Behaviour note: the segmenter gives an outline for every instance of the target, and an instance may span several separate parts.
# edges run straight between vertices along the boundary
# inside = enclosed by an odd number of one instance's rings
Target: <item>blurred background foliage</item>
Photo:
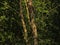
[[[34,12],[35,16],[34,20],[35,19],[36,24],[38,32],[38,37],[39,45],[60,45],[60,0],[33,0],[33,4],[35,11]],[[20,9],[19,4],[19,0],[0,0],[0,45],[25,45],[25,40],[23,38],[23,30],[21,20],[21,16],[20,18],[19,11],[20,10],[19,7]],[[28,31],[29,39],[29,43],[30,41],[31,45],[33,45],[33,39],[31,35],[31,30],[28,24],[27,19],[26,12],[26,8],[24,0],[22,0],[22,4],[24,17],[27,27]]]

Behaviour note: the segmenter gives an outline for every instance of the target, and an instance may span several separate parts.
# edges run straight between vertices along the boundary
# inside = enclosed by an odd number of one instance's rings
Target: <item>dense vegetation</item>
[[[26,0],[0,0],[0,45],[27,45],[26,43],[26,40],[29,40],[28,41],[29,44],[28,45],[30,44],[30,45],[34,45],[34,41],[33,34],[34,34],[32,30],[33,30],[30,26],[29,22],[28,21],[28,15],[27,17],[28,13],[26,8],[28,8],[26,5],[26,1],[25,3]],[[59,26],[60,20],[60,0],[32,0],[33,10],[34,14],[31,15],[34,16],[35,23],[37,28],[37,33],[38,37],[37,35],[37,41],[35,42],[38,42],[38,45],[60,45],[60,24]],[[24,19],[26,28],[27,29],[27,33],[26,34],[28,35],[27,38],[28,39],[24,39],[24,36],[25,32],[24,34],[24,29],[21,19],[22,21],[22,18]],[[20,17],[21,13],[20,14],[21,9],[22,11],[23,17],[21,15]],[[21,5],[20,2],[21,1]],[[32,20],[31,18],[30,20]],[[22,9],[21,8],[22,6]]]

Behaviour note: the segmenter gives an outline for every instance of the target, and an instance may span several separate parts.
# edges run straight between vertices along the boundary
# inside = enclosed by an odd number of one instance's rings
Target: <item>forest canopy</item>
[[[60,45],[60,0],[0,0],[0,45]]]

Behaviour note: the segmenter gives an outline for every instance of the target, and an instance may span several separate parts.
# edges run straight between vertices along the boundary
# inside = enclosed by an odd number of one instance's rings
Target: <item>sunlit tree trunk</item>
[[[33,9],[34,11],[32,4],[32,0],[26,0],[26,6],[28,18],[29,23],[32,29],[33,36],[34,40],[34,45],[38,45],[38,43],[37,38],[38,38],[37,34],[37,30],[34,20],[34,16]]]
[[[28,41],[27,36],[28,36],[26,26],[24,19],[24,17],[22,13],[22,8],[21,1],[23,0],[20,0],[20,14],[23,27],[24,33],[24,37],[26,44],[27,45],[28,45]]]

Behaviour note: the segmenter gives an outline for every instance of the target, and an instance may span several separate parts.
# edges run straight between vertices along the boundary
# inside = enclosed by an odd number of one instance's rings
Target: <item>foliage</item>
[[[60,6],[60,0],[33,0],[33,4],[35,11],[34,12],[35,16],[35,20],[36,24],[38,31],[37,29],[38,33],[38,37],[39,45],[60,45],[60,27],[59,22],[60,24],[59,20],[60,22],[60,8],[59,10]],[[19,0],[0,0],[0,45],[25,45],[25,42],[23,38],[23,30],[21,20],[21,16],[20,18],[19,11],[20,10],[19,7],[20,9],[19,4]],[[24,0],[22,0],[22,4],[24,17],[27,27],[28,31],[28,36],[29,34],[28,38],[29,36],[29,41],[31,44],[32,45],[33,45],[32,42],[33,42],[32,33],[31,35],[31,30],[27,21],[26,11],[25,7],[26,9],[25,5]]]

